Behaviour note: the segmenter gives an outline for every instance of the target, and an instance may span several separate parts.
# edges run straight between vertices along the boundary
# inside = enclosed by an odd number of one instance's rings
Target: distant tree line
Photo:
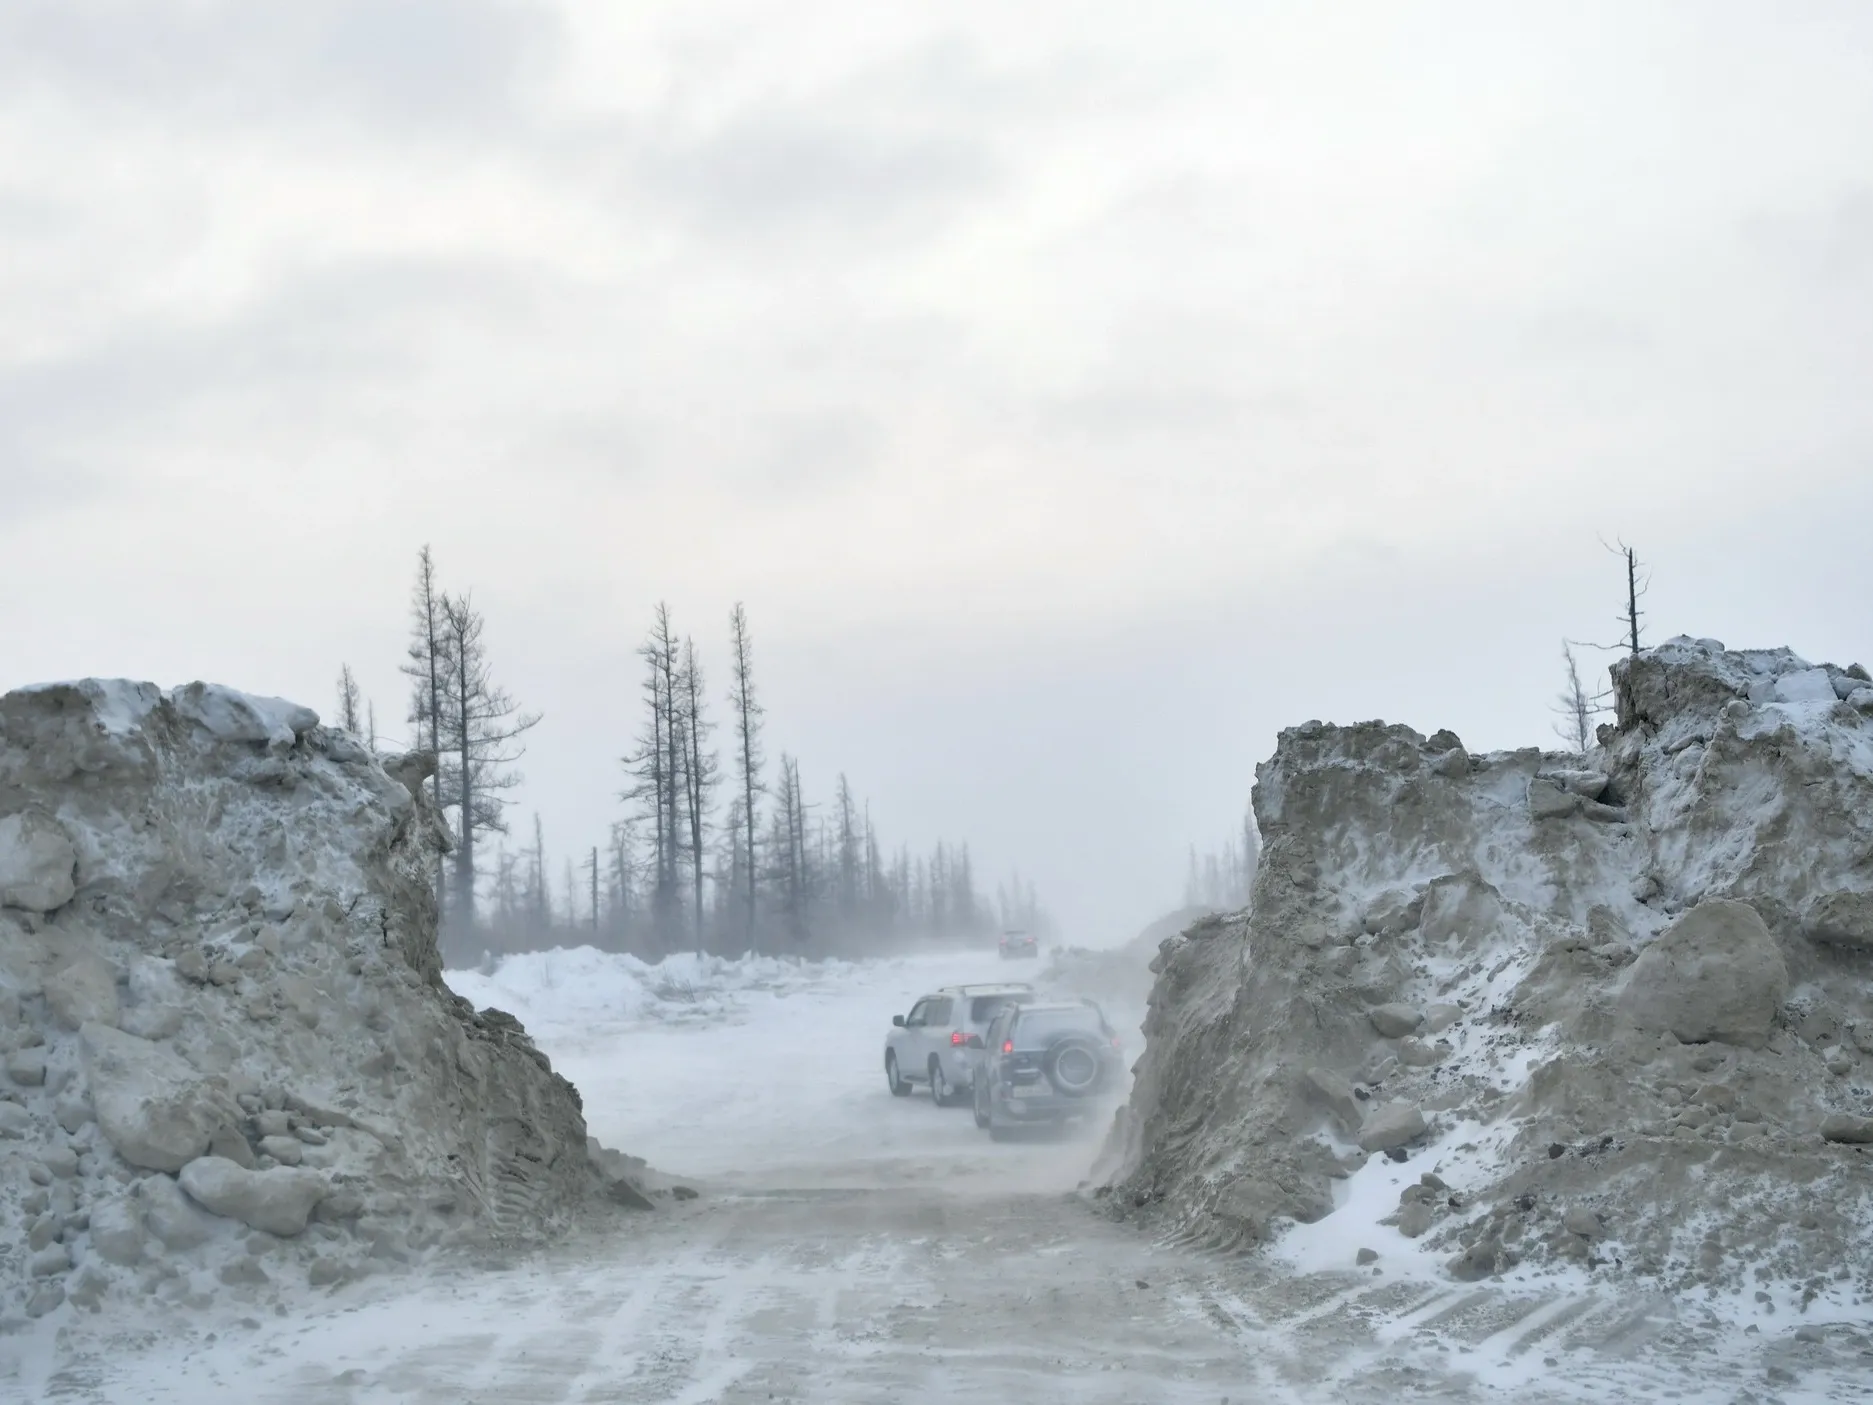
[[[674,951],[856,956],[923,943],[978,944],[1011,927],[1052,935],[1032,885],[1015,876],[988,899],[980,891],[968,843],[945,841],[924,855],[883,845],[870,808],[839,773],[826,801],[810,801],[798,757],[783,752],[770,764],[747,611],[738,603],[728,619],[730,680],[719,722],[693,637],[678,635],[669,606],[659,603],[637,656],[642,666],[638,731],[622,762],[621,815],[601,841],[549,858],[541,818],[534,814],[525,845],[514,845],[507,818],[526,735],[542,719],[524,710],[493,678],[482,616],[468,595],[444,591],[428,547],[419,554],[404,675],[410,680],[411,744],[439,758],[430,797],[447,818],[455,847],[434,872],[446,960],[457,965],[494,953],[582,943],[653,959]],[[347,664],[338,683],[339,722],[377,749],[375,714]],[[727,761],[716,743],[724,724]]]
[[[1184,895],[1184,907],[1206,907],[1222,911],[1233,911],[1249,904],[1259,860],[1259,837],[1252,810],[1245,815],[1239,835],[1225,841],[1219,849],[1200,854],[1194,845],[1190,848]]]

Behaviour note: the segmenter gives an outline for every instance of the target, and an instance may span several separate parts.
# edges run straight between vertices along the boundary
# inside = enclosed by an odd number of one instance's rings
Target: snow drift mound
[[[112,1294],[196,1305],[223,1284],[263,1300],[273,1285],[334,1283],[448,1240],[537,1235],[557,1227],[600,1183],[629,1200],[615,1153],[608,1178],[591,1161],[578,1096],[509,1016],[474,1009],[442,987],[430,874],[447,837],[421,793],[426,757],[380,764],[347,734],[322,728],[310,710],[196,683],[167,694],[149,684],[89,681],[14,692],[0,699],[0,1314],[96,1306]]]
[[[734,1023],[747,1018],[751,1003],[789,996],[841,980],[854,971],[853,964],[835,959],[821,962],[753,955],[734,958],[686,953],[669,953],[653,963],[631,955],[582,946],[489,956],[478,969],[447,971],[448,987],[471,1000],[496,1005],[517,1015],[541,1042],[562,1050],[607,1042],[623,1032],[648,1024],[703,1025]]]
[[[1739,653],[1682,637],[1614,667],[1618,717],[1590,758],[1529,750],[1472,757],[1448,731],[1427,738],[1403,726],[1309,724],[1287,731],[1259,772],[1253,800],[1266,847],[1250,916],[1207,919],[1163,944],[1134,1094],[1108,1147],[1113,1173],[1100,1193],[1117,1213],[1162,1216],[1219,1246],[1285,1240],[1396,1254],[1435,1250],[1451,1273],[1472,1278],[1559,1261],[1754,1296],[1753,1303],[1873,1300],[1873,691],[1864,670],[1811,667],[1785,650]]]

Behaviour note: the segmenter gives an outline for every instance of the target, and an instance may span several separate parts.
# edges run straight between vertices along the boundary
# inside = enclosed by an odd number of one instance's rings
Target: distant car
[[[907,1015],[894,1016],[884,1054],[885,1072],[892,1094],[907,1097],[916,1086],[930,1086],[936,1106],[952,1106],[967,1100],[973,1084],[973,1071],[984,1034],[998,1014],[1010,1005],[1038,998],[1032,986],[1024,982],[946,986],[916,1001]]]
[[[1012,931],[1003,933],[999,940],[999,954],[1004,959],[1024,957],[1034,957],[1038,955],[1037,939],[1031,934],[1023,931]]]
[[[1091,1116],[1102,1110],[1106,1098],[1121,1089],[1126,1070],[1121,1040],[1093,1001],[1027,1002],[1002,1009],[984,1036],[971,1036],[964,1044],[973,1049],[979,1037],[983,1047],[973,1070],[972,1091],[976,1124],[1000,1141],[1016,1126]]]

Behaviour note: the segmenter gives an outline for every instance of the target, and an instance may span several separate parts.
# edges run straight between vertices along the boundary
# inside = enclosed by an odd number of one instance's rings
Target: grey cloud
[[[1826,283],[1855,282],[1873,272],[1873,185],[1861,185],[1845,190],[1815,211],[1798,214],[1758,212],[1742,220],[1742,233],[1746,242],[1765,257],[1801,272],[1804,276]]]
[[[416,372],[441,331],[472,319],[492,323],[521,315],[527,304],[522,273],[498,265],[421,263],[387,260],[311,272],[282,285],[235,317],[205,325],[148,320],[124,325],[116,334],[62,358],[0,370],[0,470],[32,482],[68,472],[82,444],[105,456],[113,443],[128,443],[166,423],[180,422],[208,405],[249,414],[276,407],[296,425],[331,416],[349,390],[388,383]]]
[[[105,0],[17,0],[0,8],[0,88],[44,84],[89,102],[132,103],[167,116],[179,112],[207,118],[255,118],[300,122],[343,113],[363,119],[454,123],[482,119],[511,108],[528,65],[542,58],[559,39],[558,21],[547,9],[510,0],[298,0],[286,7],[229,0],[200,4],[112,4]]]
[[[934,220],[960,197],[989,191],[995,184],[998,165],[986,141],[956,134],[889,133],[841,122],[829,113],[770,105],[745,111],[731,122],[693,140],[673,142],[647,152],[638,173],[643,182],[713,231],[769,238],[779,227],[809,223],[832,229],[875,226],[922,215]]]

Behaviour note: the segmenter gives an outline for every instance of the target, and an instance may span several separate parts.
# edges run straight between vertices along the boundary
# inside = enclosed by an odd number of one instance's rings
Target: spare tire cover
[[[1049,1082],[1057,1092],[1065,1096],[1084,1096],[1094,1091],[1101,1080],[1102,1068],[1099,1047],[1089,1036],[1070,1035],[1051,1045],[1044,1058],[1043,1069]]]

